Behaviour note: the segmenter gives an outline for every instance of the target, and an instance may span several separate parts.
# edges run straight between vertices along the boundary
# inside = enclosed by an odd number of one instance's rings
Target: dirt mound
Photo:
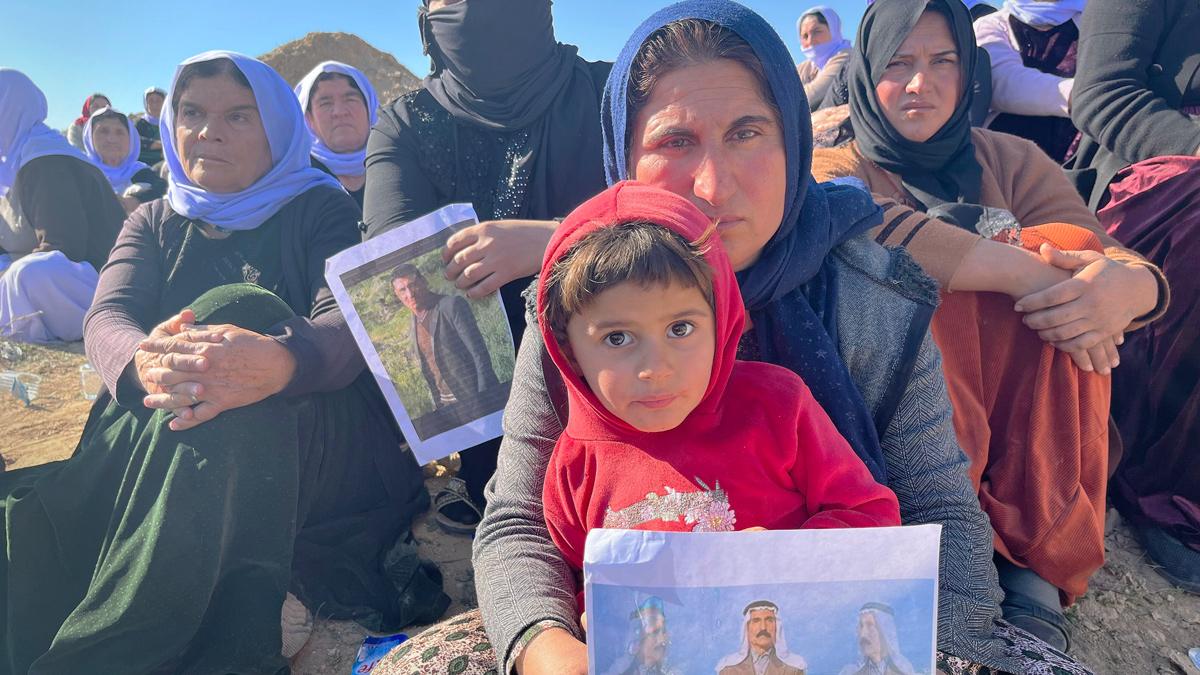
[[[365,74],[375,88],[381,104],[386,104],[402,94],[420,87],[421,80],[396,60],[394,56],[375,48],[354,34],[344,33],[312,32],[302,38],[280,46],[259,58],[280,73],[288,83],[294,85],[317,64],[327,60],[341,61],[357,68]]]

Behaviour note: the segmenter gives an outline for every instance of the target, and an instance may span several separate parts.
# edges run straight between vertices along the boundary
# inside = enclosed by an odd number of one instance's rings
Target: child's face
[[[597,295],[587,307],[571,316],[567,325],[567,337],[577,370],[608,411],[642,432],[659,432],[676,428],[701,401],[708,386],[715,349],[714,313],[699,289],[676,284],[648,287],[627,281]]]

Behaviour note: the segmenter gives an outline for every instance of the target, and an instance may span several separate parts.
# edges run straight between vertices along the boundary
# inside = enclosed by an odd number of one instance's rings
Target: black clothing
[[[362,210],[365,191],[365,182],[364,185],[357,190],[351,191],[347,190],[347,193],[352,197],[359,208],[360,214]],[[311,157],[311,162],[312,166],[332,176],[337,177],[327,166],[315,157]]]
[[[870,5],[860,27],[848,81],[850,89],[850,116],[856,142],[863,154],[884,169],[899,175],[903,185],[924,210],[946,203],[976,203],[980,202],[982,173],[971,139],[971,114],[974,92],[973,87],[965,87],[950,119],[928,140],[919,143],[907,139],[890,124],[874,90],[896,51],[929,6],[946,17],[959,52],[964,81],[973,82],[975,78],[978,50],[968,10],[957,0],[890,0]]]
[[[110,184],[97,167],[82,159],[61,155],[50,155],[31,160],[18,171],[8,197],[21,226],[33,227],[37,241],[32,253],[58,251],[74,262],[88,262],[98,270],[104,265],[125,219],[125,213]]]
[[[572,82],[566,89],[574,99],[567,115],[552,114],[528,127],[511,131],[493,130],[458,119],[440,105],[426,88],[411,92],[382,108],[368,141],[367,168],[371,199],[363,201],[366,238],[373,237],[455,201],[472,203],[481,221],[504,219],[548,219],[567,216],[576,206],[605,188],[599,119],[601,96],[611,63],[587,62],[575,57]],[[477,504],[483,505],[483,487],[494,471],[498,439],[465,452],[460,474]],[[501,293],[513,336],[520,336],[525,328],[524,305],[520,295],[531,279],[523,277],[503,286]]]
[[[142,118],[136,121],[135,126],[141,139],[141,148],[138,160],[152,167],[162,161],[164,157],[162,148],[152,149],[151,144],[161,141],[159,126],[143,118]]]
[[[1192,0],[1091,0],[1081,20],[1079,58],[1072,95],[1071,118],[1083,135],[1077,152],[1068,164],[1077,187],[1093,210],[1105,202],[1108,185],[1123,167],[1155,157],[1171,155],[1196,155],[1200,149],[1200,123],[1179,111],[1182,107],[1200,104],[1200,51],[1197,47],[1197,37],[1200,33],[1200,5]]]

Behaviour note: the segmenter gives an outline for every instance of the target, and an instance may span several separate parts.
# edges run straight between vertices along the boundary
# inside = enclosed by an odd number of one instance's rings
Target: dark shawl
[[[953,0],[888,0],[872,4],[867,10],[861,23],[849,70],[850,114],[855,138],[862,153],[882,168],[900,176],[903,186],[926,208],[951,203],[977,204],[980,199],[982,170],[977,161],[971,138],[971,112],[974,95],[973,86],[964,86],[956,109],[944,126],[927,141],[920,143],[908,140],[889,123],[875,93],[875,88],[889,62],[927,8],[940,12],[946,17],[957,46],[963,71],[962,82],[974,82],[978,51],[969,13],[964,4]],[[973,230],[974,221],[957,223]]]
[[[790,55],[782,40],[761,16],[730,0],[687,0],[658,11],[638,27],[624,47],[608,79],[602,116],[606,178],[611,184],[629,177],[626,151],[628,136],[628,85],[633,61],[642,44],[659,28],[679,20],[693,18],[714,22],[735,32],[751,46],[763,65],[774,101],[781,112],[787,171],[786,209],[779,229],[765,246],[757,263],[737,274],[742,295],[753,322],[762,359],[788,368],[802,377],[818,401],[878,481],[886,484],[886,468],[872,417],[838,352],[836,307],[837,275],[826,259],[836,246],[882,222],[882,213],[866,191],[847,185],[817,184],[811,176],[812,131],[807,99]]]
[[[577,54],[577,47],[555,42],[550,0],[470,0],[430,11],[423,5],[419,10],[420,30],[424,46],[432,61],[432,72],[424,81],[424,87],[454,119],[493,132],[528,132],[528,141],[512,160],[512,172],[515,176],[530,167],[524,202],[515,217],[544,219],[565,214],[553,212],[551,195],[570,194],[580,185],[600,185],[599,166],[592,162],[580,162],[580,158],[600,157],[602,149],[600,135],[586,131],[594,129],[600,109],[599,84],[593,80],[593,68]]]

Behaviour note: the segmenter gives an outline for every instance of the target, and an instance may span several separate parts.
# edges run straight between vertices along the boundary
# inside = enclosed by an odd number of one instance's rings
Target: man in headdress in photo
[[[864,605],[859,611],[857,631],[858,645],[861,657],[858,661],[843,668],[840,675],[916,675],[912,665],[900,652],[894,611],[888,604],[871,602]]]
[[[800,656],[790,652],[784,634],[784,630],[777,605],[769,600],[757,600],[747,605],[743,611],[744,620],[740,646],[738,651],[725,657],[716,667],[718,675],[804,675],[807,667],[806,661]]]
[[[669,665],[668,652],[670,641],[670,635],[667,629],[665,608],[662,600],[654,595],[644,601],[630,614],[629,637],[626,651],[607,672],[607,675],[681,675],[680,671]]]

